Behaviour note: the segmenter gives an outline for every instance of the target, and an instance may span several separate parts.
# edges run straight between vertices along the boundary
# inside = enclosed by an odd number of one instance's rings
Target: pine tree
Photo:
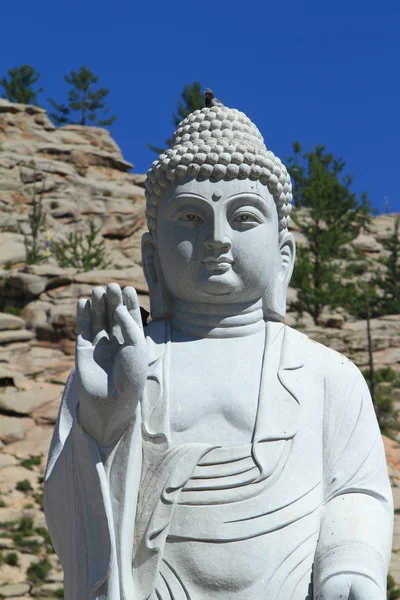
[[[365,193],[358,199],[350,189],[352,177],[343,173],[345,166],[343,159],[337,159],[322,146],[318,146],[311,153],[303,153],[300,144],[296,142],[293,146],[294,156],[289,159],[289,169],[294,185],[295,207],[306,209],[297,214],[294,210],[293,219],[307,242],[307,246],[299,246],[292,283],[298,292],[298,299],[293,307],[300,313],[308,311],[316,324],[324,306],[336,307],[345,305],[351,291],[344,280],[344,261],[356,260],[360,258],[352,248],[351,243],[369,220],[370,205]]]
[[[380,263],[384,266],[384,272],[379,274],[376,278],[376,283],[381,291],[381,297],[379,303],[379,311],[380,315],[393,314],[398,314],[400,311],[400,239],[399,235],[400,231],[400,215],[395,220],[394,229],[392,234],[389,238],[382,240],[382,244],[387,252],[387,256],[380,259]]]
[[[61,125],[69,123],[84,125],[110,126],[115,120],[115,116],[106,117],[110,110],[106,105],[106,98],[109,94],[109,90],[101,87],[96,89],[94,87],[100,78],[83,65],[78,71],[72,71],[63,78],[71,87],[68,93],[68,104],[58,103],[53,99],[48,100],[56,112],[49,114],[57,125]],[[98,117],[100,112],[105,118]]]
[[[33,88],[40,78],[40,74],[31,66],[26,64],[8,70],[8,78],[7,76],[0,79],[0,86],[4,88],[4,92],[3,97],[11,102],[37,105],[37,95],[43,91],[43,87],[35,90]]]
[[[172,122],[175,127],[191,113],[204,107],[204,93],[199,82],[194,82],[185,85],[184,89],[181,95],[181,100],[178,101],[176,112],[172,118]],[[158,154],[164,153],[165,149],[148,144],[147,145],[150,149]],[[166,147],[170,147],[172,139],[170,138],[165,141]]]

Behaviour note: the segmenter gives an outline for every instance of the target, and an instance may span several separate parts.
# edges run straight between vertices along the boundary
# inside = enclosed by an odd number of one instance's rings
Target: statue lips
[[[226,256],[221,256],[216,258],[214,257],[207,257],[202,261],[206,269],[214,273],[223,273],[229,270],[233,264],[233,260]]]

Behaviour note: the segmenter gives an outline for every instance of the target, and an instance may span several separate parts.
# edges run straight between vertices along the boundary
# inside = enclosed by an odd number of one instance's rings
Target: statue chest
[[[235,445],[249,443],[252,439],[257,411],[263,350],[263,336],[251,336],[251,340],[202,340],[185,344],[172,344],[171,353],[169,388],[169,411],[172,443],[198,442],[222,445]]]

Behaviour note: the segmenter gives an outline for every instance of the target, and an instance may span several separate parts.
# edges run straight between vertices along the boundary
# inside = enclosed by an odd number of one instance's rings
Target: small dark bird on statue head
[[[214,94],[211,89],[207,88],[205,90],[205,106],[207,107],[211,107],[215,106],[222,105],[222,102],[216,98],[215,98]]]

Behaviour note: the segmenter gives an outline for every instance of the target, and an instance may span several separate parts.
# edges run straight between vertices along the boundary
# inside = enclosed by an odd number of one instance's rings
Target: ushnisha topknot
[[[237,110],[220,104],[194,111],[180,123],[172,138],[171,147],[159,156],[152,164],[148,171],[145,183],[146,191],[146,212],[149,231],[154,234],[156,230],[157,206],[160,198],[166,189],[178,179],[208,179],[212,181],[243,179],[258,180],[267,187],[273,197],[277,207],[279,224],[279,232],[282,237],[286,231],[290,218],[292,195],[292,188],[289,174],[279,158],[266,148],[262,135],[257,128],[245,114]]]

